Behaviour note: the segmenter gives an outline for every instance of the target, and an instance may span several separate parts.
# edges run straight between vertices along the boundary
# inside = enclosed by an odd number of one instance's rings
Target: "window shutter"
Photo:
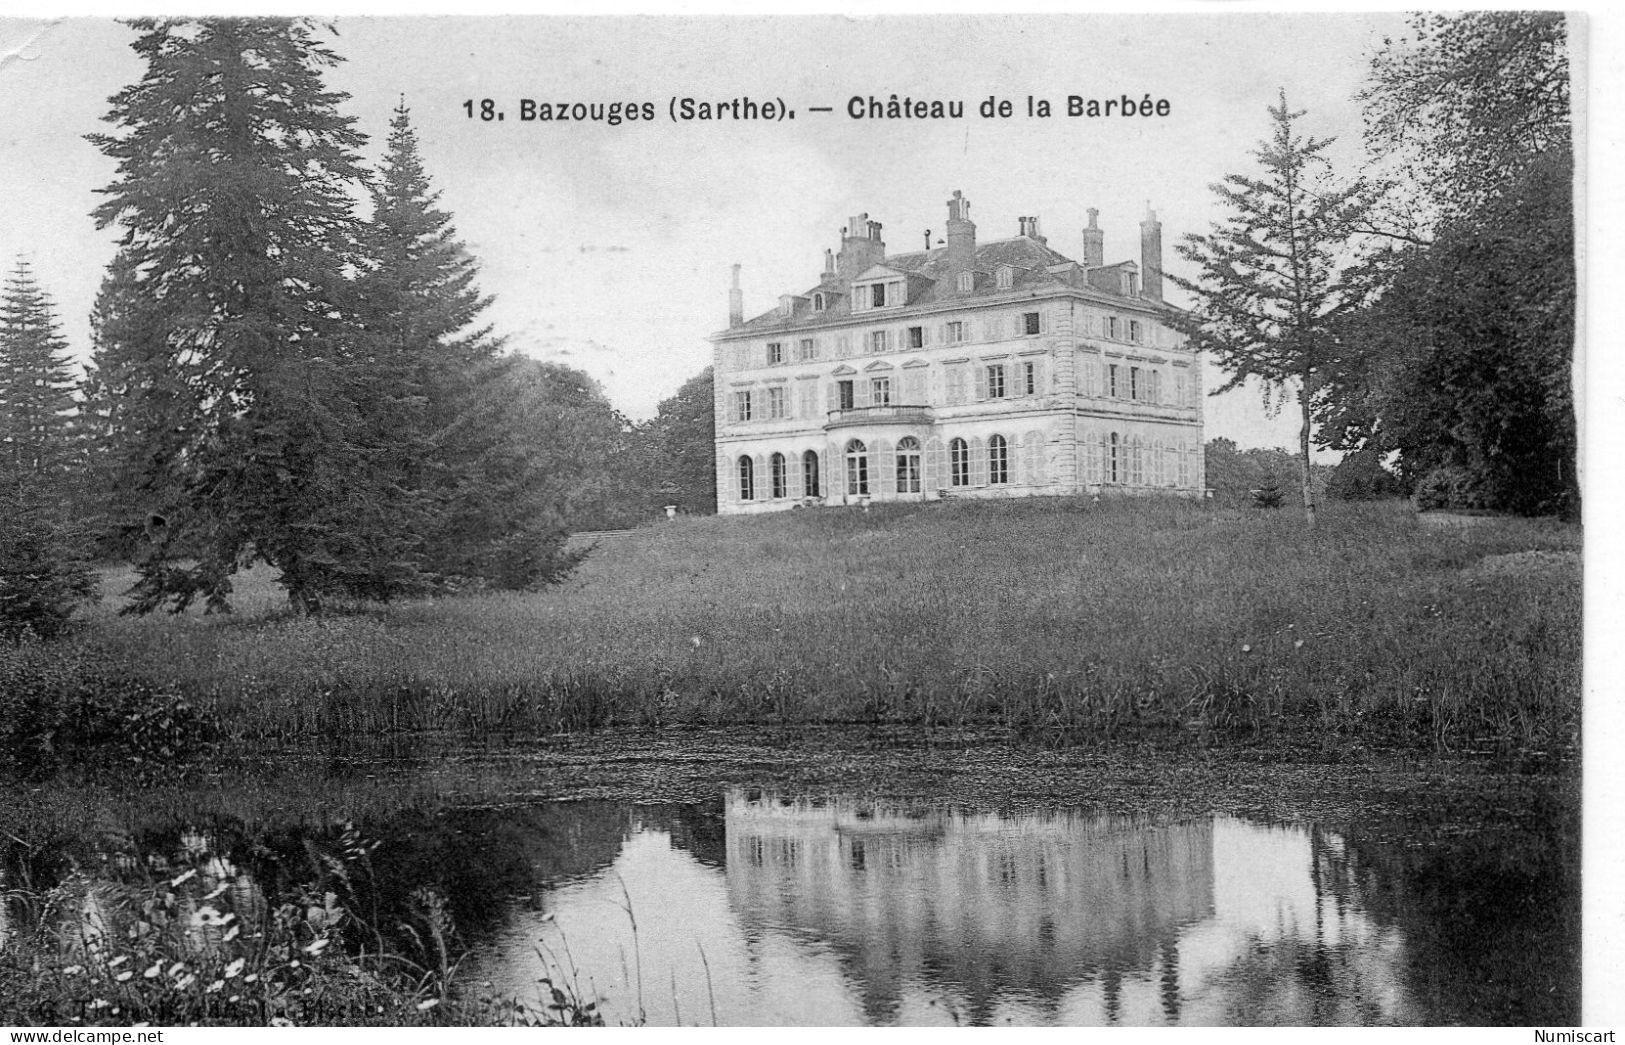
[[[985,365],[974,364],[976,386],[975,397],[977,401],[987,400],[988,396],[988,382],[987,378],[988,370]]]
[[[870,446],[871,457],[870,464],[870,475],[871,487],[881,496],[896,494],[896,462],[892,446],[887,440],[875,440]]]
[[[928,324],[921,327],[921,336],[922,346],[927,346],[932,343],[931,328]]]
[[[854,379],[854,406],[861,408],[870,405],[869,390],[869,381],[861,377]]]
[[[1022,451],[1021,436],[1015,435],[1006,440],[1006,466],[1007,482],[1012,485],[1019,485],[1027,482],[1024,456]]]
[[[1049,325],[1047,312],[1041,309],[1038,313],[1038,330],[1039,334],[1045,334],[1049,333]]]
[[[786,495],[793,500],[799,500],[805,497],[800,454],[793,453],[786,456],[785,463]]]
[[[924,382],[925,372],[919,369],[906,371],[904,375],[904,397],[907,405],[923,405],[926,401],[924,390]]]
[[[938,437],[931,437],[925,444],[922,456],[922,489],[928,493],[948,486],[946,455],[943,440]]]
[[[988,482],[988,465],[986,444],[981,437],[975,437],[969,442],[970,462],[970,477],[972,486],[985,486]]]
[[[1099,434],[1089,430],[1084,437],[1086,452],[1086,463],[1085,474],[1087,482],[1097,483],[1101,482],[1102,468],[1102,448]]]

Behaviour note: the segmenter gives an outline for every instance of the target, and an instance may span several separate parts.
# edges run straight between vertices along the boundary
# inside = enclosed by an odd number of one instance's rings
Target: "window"
[[[1028,396],[1037,395],[1037,385],[1036,362],[1029,362],[1022,363],[1022,372],[1023,394]]]
[[[948,405],[959,405],[965,403],[967,399],[968,373],[968,365],[962,362],[949,364],[945,368],[946,397]]]
[[[786,390],[782,387],[771,387],[766,390],[766,419],[783,419],[786,415]]]
[[[1120,339],[1120,321],[1118,317],[1112,316],[1106,318],[1107,332],[1107,336],[1112,339]]]
[[[1024,335],[1030,336],[1040,334],[1040,312],[1028,312],[1022,314],[1023,331]]]
[[[782,342],[771,342],[766,344],[766,361],[767,365],[778,365],[784,363],[783,346]]]
[[[965,341],[965,324],[961,321],[952,321],[947,324],[947,340],[951,343],[961,343]]]
[[[1115,484],[1122,482],[1122,449],[1118,433],[1110,433],[1109,442],[1109,450],[1106,465],[1106,482]]]
[[[950,444],[950,465],[951,485],[955,487],[968,486],[970,481],[969,472],[969,446],[963,438],[954,438]]]
[[[921,449],[919,441],[910,435],[899,440],[896,451],[896,487],[898,493],[920,493],[922,489],[921,482]]]
[[[993,399],[1005,397],[1006,392],[1005,383],[1005,368],[1001,363],[986,367],[986,390],[987,398]]]
[[[797,361],[809,361],[816,359],[816,349],[814,340],[810,338],[799,340]]]
[[[1140,368],[1136,367],[1130,367],[1129,372],[1129,399],[1136,400],[1140,398],[1141,390]]]
[[[786,460],[783,454],[775,452],[770,459],[770,494],[773,499],[780,499],[787,496],[787,475]]]
[[[877,283],[872,285],[872,289],[871,307],[880,308],[886,306],[886,285],[882,283]]]
[[[1000,435],[994,435],[989,439],[988,448],[989,482],[993,484],[1003,484],[1008,482],[1008,448],[1006,440]]]
[[[846,445],[847,493],[851,495],[865,495],[869,494],[866,445],[860,440],[853,439]]]
[[[813,305],[814,311],[822,311],[826,309],[827,300],[825,294],[819,292],[814,294],[813,301]]]
[[[916,349],[924,347],[924,328],[920,326],[907,327],[907,344],[909,348]]]
[[[870,333],[870,351],[873,353],[883,353],[889,350],[889,331],[883,330],[878,330]]]
[[[821,497],[820,486],[820,475],[819,460],[817,452],[813,450],[806,450],[802,456],[803,486],[805,497]]]
[[[754,500],[754,489],[753,460],[747,456],[740,456],[738,463],[739,496],[741,500]]]
[[[891,406],[891,381],[889,377],[875,377],[870,379],[870,404],[874,406]]]
[[[1013,285],[1014,272],[1010,266],[1005,265],[998,268],[996,272],[996,284],[999,289],[1010,289]]]
[[[855,397],[854,382],[850,380],[842,380],[837,382],[838,403],[838,410],[850,410],[855,408]]]
[[[974,274],[969,271],[964,271],[959,274],[957,283],[959,293],[971,293],[974,288]]]
[[[1115,364],[1108,364],[1107,370],[1108,376],[1108,395],[1112,397],[1119,397],[1119,365]]]
[[[732,417],[733,421],[750,421],[752,417],[752,393],[747,390],[734,392]]]
[[[1148,397],[1151,402],[1158,403],[1162,403],[1162,389],[1161,372],[1156,370],[1148,371],[1149,382],[1149,392]]]
[[[1133,342],[1140,342],[1142,338],[1141,323],[1136,320],[1128,320],[1128,332],[1129,340]]]

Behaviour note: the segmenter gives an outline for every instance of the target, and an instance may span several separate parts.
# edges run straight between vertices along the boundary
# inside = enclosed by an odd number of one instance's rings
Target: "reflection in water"
[[[522,913],[485,960],[484,970],[517,991],[545,971],[548,957],[593,973],[582,985],[603,995],[610,1017],[655,1022],[918,1024],[1426,1023],[1404,988],[1405,946],[1397,929],[1377,926],[1344,889],[1328,888],[1327,876],[1352,873],[1334,836],[1225,818],[1167,825],[1069,814],[1017,817],[884,809],[844,802],[814,803],[736,792],[724,803],[725,868],[708,867],[673,847],[671,828],[655,819],[637,819],[610,872],[560,887],[547,896],[548,920]]]
[[[61,886],[57,915],[74,921],[80,948],[122,930],[121,883],[197,871],[207,889],[232,888],[232,906],[254,921],[281,903],[335,894],[381,935],[366,940],[412,957],[413,894],[426,888],[445,898],[457,931],[454,948],[471,948],[464,979],[493,981],[499,991],[534,1000],[539,980],[571,969],[579,993],[600,998],[609,1022],[772,1024],[1366,1025],[1462,1022],[1567,1023],[1577,1019],[1578,886],[1560,816],[1536,827],[1447,832],[1418,845],[1417,825],[1390,825],[1399,834],[1266,825],[1222,816],[1171,824],[1061,812],[1013,817],[735,792],[696,806],[631,806],[609,802],[535,803],[488,809],[409,809],[346,826],[223,824],[63,839],[57,846],[0,845],[0,900],[16,882]],[[0,944],[23,908],[0,903]]]

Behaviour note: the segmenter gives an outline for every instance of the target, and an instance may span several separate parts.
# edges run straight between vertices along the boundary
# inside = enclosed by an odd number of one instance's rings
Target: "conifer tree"
[[[375,574],[376,536],[354,525],[371,493],[355,400],[361,379],[347,273],[357,266],[357,228],[350,199],[363,175],[354,155],[363,140],[337,108],[345,96],[325,89],[320,71],[340,61],[305,19],[137,19],[134,47],[147,64],[144,76],[111,98],[113,133],[89,136],[119,167],[95,215],[100,226],[120,226],[125,236],[97,307],[98,367],[108,395],[100,409],[120,414],[127,461],[138,470],[156,536],[141,569],[132,610],[143,613],[169,601],[178,610],[201,595],[212,610],[226,609],[231,575],[240,565],[263,559],[277,569],[296,609],[315,609],[326,595],[351,593]]]
[[[19,258],[0,295],[0,452],[4,458],[0,471],[13,481],[41,489],[48,486],[61,493],[66,474],[75,462],[75,382],[67,347],[49,296],[37,283],[27,262]]]
[[[552,580],[568,566],[559,558],[565,536],[558,508],[561,497],[541,476],[556,469],[558,448],[539,448],[522,428],[528,419],[518,407],[511,378],[516,364],[480,317],[491,301],[476,288],[478,265],[461,242],[424,166],[405,100],[394,110],[384,160],[371,188],[373,212],[365,231],[368,265],[358,282],[359,310],[366,329],[368,369],[374,387],[367,403],[368,423],[377,432],[374,474],[387,479],[385,495],[375,507],[416,538],[412,561],[416,582],[432,587],[468,580],[520,588]]]
[[[1345,351],[1335,333],[1338,320],[1365,300],[1370,290],[1348,252],[1370,206],[1364,183],[1334,184],[1325,152],[1335,139],[1306,138],[1296,133],[1293,122],[1305,113],[1289,109],[1283,90],[1278,105],[1269,108],[1274,133],[1254,152],[1260,169],[1257,175],[1232,174],[1211,187],[1230,214],[1207,235],[1188,235],[1177,250],[1200,268],[1197,280],[1168,277],[1194,297],[1195,305],[1184,321],[1194,348],[1211,353],[1230,378],[1216,392],[1232,390],[1254,377],[1273,389],[1295,388],[1301,411],[1302,498],[1307,524],[1315,526],[1316,510],[1310,454],[1313,417],[1331,390],[1325,379]]]

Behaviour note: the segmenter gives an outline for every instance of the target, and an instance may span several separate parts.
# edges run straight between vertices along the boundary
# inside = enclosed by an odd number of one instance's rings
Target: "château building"
[[[802,293],[782,295],[777,308],[747,321],[735,265],[728,329],[713,335],[719,513],[776,510],[800,504],[1117,492],[1198,495],[1204,486],[1200,372],[1197,359],[1170,321],[1176,310],[1162,299],[1161,225],[1150,210],[1141,225],[1141,259],[1104,264],[1104,236],[1093,208],[1083,234],[1081,263],[1050,248],[1036,217],[1022,217],[1016,237],[979,244],[967,199],[954,192],[943,239],[919,252],[888,256],[880,223],[858,214],[843,231],[839,254],[827,250],[819,283]]]

